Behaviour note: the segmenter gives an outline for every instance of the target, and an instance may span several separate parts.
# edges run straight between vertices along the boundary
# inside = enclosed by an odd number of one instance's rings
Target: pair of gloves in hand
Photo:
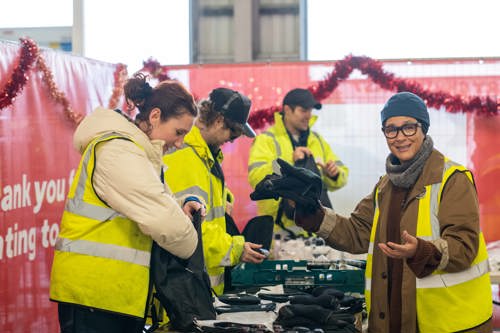
[[[319,229],[325,213],[323,208],[320,203],[320,197],[323,185],[320,176],[308,169],[293,166],[278,157],[277,162],[281,170],[281,174],[274,173],[265,177],[262,181],[257,184],[254,191],[250,194],[250,198],[255,201],[259,200],[272,199],[278,200],[280,198],[291,201],[295,203],[295,223],[301,227],[308,231],[315,232]]]

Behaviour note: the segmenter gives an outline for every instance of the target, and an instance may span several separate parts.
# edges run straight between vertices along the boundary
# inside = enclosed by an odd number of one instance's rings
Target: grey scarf
[[[395,186],[408,189],[412,187],[421,173],[425,164],[433,149],[433,142],[430,136],[427,135],[420,149],[412,159],[401,163],[391,152],[386,160],[386,171],[390,180]]]

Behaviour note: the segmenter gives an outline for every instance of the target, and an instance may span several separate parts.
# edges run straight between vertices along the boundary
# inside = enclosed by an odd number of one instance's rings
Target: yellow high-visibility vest
[[[225,213],[227,198],[233,196],[220,178],[216,177],[211,171],[215,158],[222,160],[222,155],[213,157],[198,127],[194,126],[186,136],[182,148],[171,151],[164,155],[163,160],[167,167],[165,173],[165,180],[176,197],[182,197],[188,194],[196,195],[202,198],[206,204],[206,216],[202,225],[202,231],[204,258],[212,289],[218,295],[222,295],[224,288],[224,268],[234,265],[240,261],[245,241],[243,236],[231,236],[226,231],[226,222]]]
[[[69,192],[61,224],[61,231],[56,243],[51,277],[50,292],[51,300],[84,306],[144,318],[149,288],[149,274],[152,239],[142,233],[135,222],[120,214],[105,204],[96,194],[92,184],[92,176],[95,166],[95,150],[100,143],[115,139],[125,139],[135,143],[132,139],[115,133],[111,133],[93,140],[84,152]]]
[[[470,267],[462,272],[450,273],[440,270],[434,271],[431,275],[421,279],[416,278],[416,302],[417,320],[419,332],[437,333],[442,332],[454,332],[475,327],[487,321],[492,315],[492,298],[489,274],[487,251],[482,231],[479,235],[479,246],[477,254]],[[445,157],[445,161],[442,180],[440,183],[432,184],[425,187],[425,192],[419,200],[416,237],[426,240],[435,240],[440,238],[440,225],[437,217],[442,193],[445,185],[451,175],[458,171],[465,173],[470,181],[474,183],[472,175],[470,171]],[[379,215],[378,194],[378,188],[375,195],[375,209],[365,272],[365,295],[368,313],[370,313],[371,303],[371,287],[373,252]]]

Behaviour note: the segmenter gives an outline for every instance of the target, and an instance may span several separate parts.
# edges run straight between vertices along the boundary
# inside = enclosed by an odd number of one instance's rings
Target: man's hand
[[[310,149],[306,147],[301,147],[303,146],[295,148],[295,149],[293,153],[293,159],[294,163],[295,161],[300,160],[312,155],[312,153]]]
[[[241,263],[242,262],[255,263],[261,263],[266,257],[266,256],[256,250],[261,248],[262,246],[261,244],[257,244],[249,242],[245,242],[244,245],[243,252],[240,258]]]
[[[418,242],[417,238],[411,235],[405,230],[402,235],[402,238],[405,244],[397,244],[392,242],[382,243],[377,244],[384,254],[391,258],[397,259],[401,259],[414,258],[416,251]]]
[[[317,162],[317,165],[321,167],[323,171],[328,177],[333,178],[337,177],[339,173],[340,170],[339,169],[335,162],[333,160],[329,160],[326,164],[320,163],[322,162]]]
[[[197,201],[187,201],[182,208],[183,212],[192,220],[193,218],[193,214],[197,211],[201,209],[201,216],[203,219],[206,215],[206,210],[204,205]]]

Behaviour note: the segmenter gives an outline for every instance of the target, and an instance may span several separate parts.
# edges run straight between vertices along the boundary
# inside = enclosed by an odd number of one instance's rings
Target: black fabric
[[[274,222],[272,216],[268,215],[262,216],[257,216],[249,220],[242,232],[242,234],[245,238],[245,241],[251,242],[257,244],[261,244],[263,249],[270,250],[272,241],[273,235]]]
[[[144,319],[136,318],[124,315],[81,306],[72,304],[62,303],[58,303],[58,314],[61,333],[142,333],[144,326]]]
[[[235,305],[228,305],[218,306],[215,308],[218,314],[224,313],[245,312],[266,311],[264,312],[274,311],[276,308],[276,303],[267,303],[265,304],[257,304]]]
[[[324,294],[319,296],[305,295],[290,296],[290,304],[304,304],[308,305],[313,304],[320,305],[325,308],[332,309],[336,310],[339,306],[339,301],[334,295]]]
[[[234,236],[241,235],[241,234],[234,220],[231,215],[225,213],[226,231],[229,235]],[[231,272],[233,266],[229,267],[224,267],[224,293],[229,292],[233,290]]]
[[[256,296],[253,295],[240,293],[241,294],[225,294],[218,296],[218,299],[222,302],[226,304],[233,305],[251,305],[260,304],[260,298]]]
[[[319,200],[322,189],[322,180],[318,175],[311,171],[303,168],[299,168],[292,166],[285,161],[278,158],[277,162],[281,168],[281,175],[274,174],[268,175],[256,185],[255,190],[249,195],[252,200],[277,199],[281,197],[291,200],[302,206],[305,211],[315,212],[320,207]]]
[[[152,277],[156,292],[155,297],[157,297],[167,313],[171,323],[172,328],[179,331],[186,331],[190,332],[199,330],[194,323],[194,318],[207,320],[216,318],[216,314],[214,309],[209,277],[206,271],[204,262],[201,233],[201,221],[200,210],[193,215],[193,223],[198,233],[198,245],[193,255],[189,259],[185,260],[179,258],[158,246],[155,242],[153,245],[152,258]]]
[[[230,214],[225,213],[226,231],[229,235],[234,236],[241,235],[241,234],[234,220]]]
[[[316,174],[320,176],[321,176],[320,170],[319,169],[313,156],[312,155],[303,159],[297,160],[294,165],[297,167],[301,167],[310,170]],[[332,204],[328,196],[328,192],[326,187],[324,186],[323,186],[320,197],[320,201],[323,207],[333,208]]]
[[[244,324],[233,322],[214,322],[214,327],[202,326],[202,332],[213,333],[226,332],[237,333],[241,332],[242,333],[247,333],[252,332],[259,333],[272,332],[263,324]]]
[[[307,144],[308,138],[310,134],[310,129],[308,128],[307,130],[303,131],[300,132],[298,136],[298,141],[296,141],[294,136],[286,129],[286,131],[291,141],[293,148],[293,150],[298,147],[307,147]]]
[[[225,180],[223,170],[219,162],[218,157],[220,153],[221,155],[221,151],[219,147],[214,147],[210,146],[209,149],[214,159],[214,162],[210,170],[212,174],[216,177],[221,180],[222,184],[221,188],[224,189],[225,184]]]
[[[339,299],[342,299],[344,296],[344,292],[334,288],[335,287],[323,286],[318,286],[311,290],[311,294],[316,297],[324,294],[333,295]]]
[[[354,325],[355,319],[352,314],[344,313],[338,313],[324,308],[319,305],[285,305],[280,309],[275,323],[284,327],[304,326],[310,328],[320,328],[329,332],[358,332]]]
[[[302,326],[311,329],[321,329],[325,332],[333,332],[337,333],[346,332],[358,332],[354,324],[355,320],[354,314],[362,312],[363,300],[346,295],[343,292],[331,287],[321,286],[308,291],[312,294],[293,295],[289,297],[290,305],[286,305],[280,308],[277,320],[273,323],[282,327],[288,329],[298,326]]]

